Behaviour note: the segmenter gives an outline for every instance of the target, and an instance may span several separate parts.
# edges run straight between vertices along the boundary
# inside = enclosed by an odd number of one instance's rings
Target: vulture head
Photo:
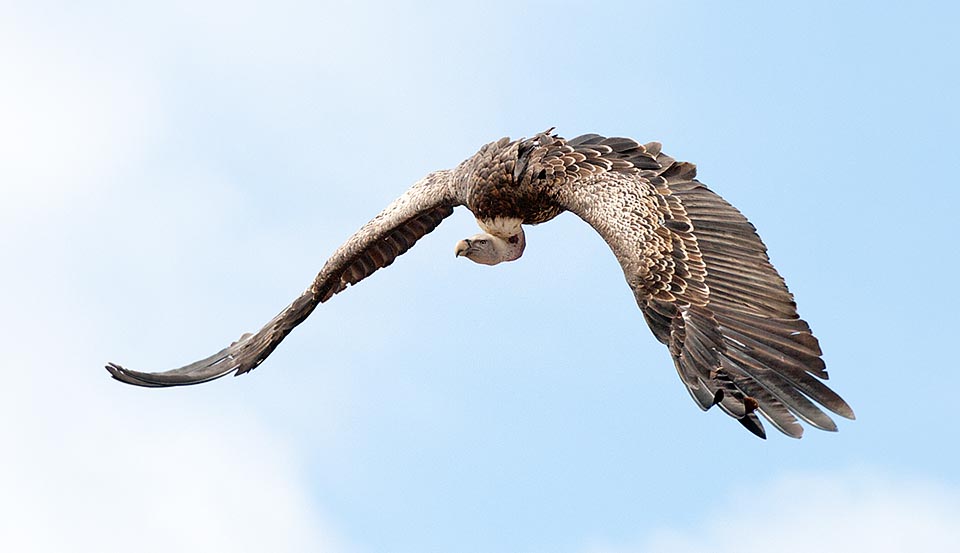
[[[525,247],[525,238],[522,230],[517,234],[504,238],[488,233],[481,233],[460,241],[457,243],[455,251],[457,257],[464,256],[477,264],[494,265],[508,261],[513,261],[521,257]]]

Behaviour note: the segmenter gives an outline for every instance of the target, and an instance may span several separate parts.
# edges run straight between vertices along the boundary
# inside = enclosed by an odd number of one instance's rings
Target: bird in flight
[[[760,438],[766,437],[761,416],[784,434],[798,439],[804,432],[800,420],[822,430],[835,431],[838,427],[822,408],[852,420],[855,413],[842,398],[822,382],[828,378],[819,344],[807,323],[798,316],[793,296],[771,263],[754,226],[735,208],[696,179],[696,165],[677,161],[662,152],[660,143],[641,144],[631,139],[588,134],[567,140],[549,131],[518,141],[504,138],[488,144],[453,169],[429,173],[352,236],[328,260],[308,289],[255,334],[246,334],[216,354],[177,369],[153,373],[130,370],[111,362],[105,367],[115,379],[138,386],[162,387],[198,384],[232,373],[245,374],[261,364],[287,335],[320,304],[390,264],[453,213],[455,206],[467,206],[483,231],[456,244],[455,253],[479,264],[494,265],[520,258],[526,246],[523,225],[541,224],[568,210],[596,229],[614,253],[643,315],[657,340],[668,347],[681,381],[701,410],[718,407]]]

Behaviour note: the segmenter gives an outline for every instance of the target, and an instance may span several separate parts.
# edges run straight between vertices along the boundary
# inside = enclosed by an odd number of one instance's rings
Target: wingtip
[[[765,440],[767,438],[764,426],[754,412],[749,412],[745,416],[735,419],[746,429],[759,438]]]
[[[106,362],[108,363],[103,367],[110,373],[111,377],[117,380],[122,380],[125,369],[121,366],[115,363],[111,362]]]
[[[837,410],[835,412],[839,415],[849,420],[856,420],[856,416],[854,412],[850,406],[844,402],[843,406]]]
[[[145,387],[158,387],[158,385],[137,377],[137,372],[126,369],[120,365],[109,361],[105,366],[105,368],[110,374],[113,379],[127,384]]]

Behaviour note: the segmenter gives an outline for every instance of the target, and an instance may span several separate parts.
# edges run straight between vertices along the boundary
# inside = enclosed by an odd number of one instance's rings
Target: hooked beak
[[[460,241],[456,245],[455,250],[456,258],[466,254],[470,249],[472,245],[470,239],[465,239]]]

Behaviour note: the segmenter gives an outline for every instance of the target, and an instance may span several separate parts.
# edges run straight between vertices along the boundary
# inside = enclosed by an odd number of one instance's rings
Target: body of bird
[[[611,248],[655,337],[667,346],[682,381],[698,405],[705,410],[715,405],[761,437],[765,435],[758,413],[787,435],[799,437],[803,430],[797,419],[829,431],[837,428],[820,406],[852,420],[854,411],[822,381],[828,378],[818,342],[797,312],[793,297],[767,257],[766,249],[753,227],[742,214],[696,179],[696,167],[663,154],[659,143],[642,144],[627,138],[607,138],[593,133],[566,140],[547,131],[524,140],[501,139],[486,145],[455,168],[430,173],[347,240],[327,262],[305,292],[257,333],[246,335],[217,354],[178,369],[156,373],[133,371],[111,363],[106,367],[116,379],[135,385],[158,387],[201,383],[234,372],[241,375],[259,365],[289,332],[323,302],[394,261],[453,212],[455,206],[467,206],[484,232],[458,242],[455,254],[489,266],[518,259],[527,245],[522,226],[546,222],[569,210],[591,225]]]

